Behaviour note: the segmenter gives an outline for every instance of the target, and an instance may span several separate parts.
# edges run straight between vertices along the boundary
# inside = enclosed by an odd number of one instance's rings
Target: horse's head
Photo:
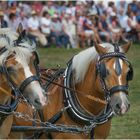
[[[42,107],[46,102],[46,99],[45,92],[42,88],[40,84],[38,75],[37,71],[37,67],[36,63],[38,63],[38,58],[36,54],[34,44],[33,45],[25,34],[25,31],[23,31],[19,30],[22,32],[18,32],[18,36],[17,36],[16,40],[11,40],[9,41],[14,42],[12,47],[9,47],[8,50],[9,52],[7,58],[6,56],[2,64],[2,65],[5,71],[6,76],[10,83],[11,83],[17,87],[26,99],[28,99],[29,102],[38,109]],[[10,43],[9,46],[11,45]]]
[[[39,79],[37,75],[37,71],[35,66],[34,63],[36,60],[35,56],[32,52],[31,54],[27,49],[20,48],[18,51],[17,47],[14,52],[10,55],[7,58],[4,63],[5,68],[3,69],[6,71],[8,79],[7,77],[7,79],[17,87],[18,87],[20,91],[26,99],[28,99],[30,103],[36,107],[36,108],[40,108],[41,106],[45,104],[46,100],[45,93],[44,95],[44,91],[41,87],[40,82],[39,84]],[[25,52],[26,54],[26,55],[24,54]]]
[[[104,96],[108,97],[106,96],[110,97],[110,105],[111,105],[114,112],[118,115],[122,115],[127,112],[130,106],[130,104],[128,100],[128,83],[133,77],[133,71],[132,67],[130,63],[127,59],[125,55],[129,49],[131,45],[130,41],[129,43],[126,44],[120,47],[116,46],[110,48],[101,46],[101,45],[96,44],[95,47],[95,48],[99,55],[97,62],[97,69],[99,76],[101,84],[101,86],[104,91],[106,95]]]

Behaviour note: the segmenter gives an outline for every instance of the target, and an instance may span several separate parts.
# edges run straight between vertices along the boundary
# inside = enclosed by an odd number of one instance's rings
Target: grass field
[[[112,120],[112,126],[109,138],[117,139],[140,139],[140,89],[139,91],[140,81],[140,45],[133,44],[127,55],[129,59],[132,63],[134,70],[134,78],[132,82],[130,82],[130,87],[129,98],[131,105],[131,107],[128,113],[125,115],[121,117],[114,117]],[[82,50],[78,49],[68,49],[70,50],[59,48],[40,48],[38,50],[40,58],[40,65],[45,67],[48,68],[55,68],[59,65],[64,68],[66,67],[66,64],[70,58]]]

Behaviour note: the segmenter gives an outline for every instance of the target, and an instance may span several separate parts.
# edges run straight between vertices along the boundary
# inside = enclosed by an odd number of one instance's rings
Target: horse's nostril
[[[116,108],[119,109],[121,109],[121,105],[118,103],[117,105],[116,103]]]
[[[39,105],[41,105],[40,100],[39,99],[35,99],[34,102]]]

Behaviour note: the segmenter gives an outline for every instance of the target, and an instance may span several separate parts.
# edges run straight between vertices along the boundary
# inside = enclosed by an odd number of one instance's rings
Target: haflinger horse
[[[36,136],[31,138],[41,138],[70,139],[75,139],[98,138],[103,139],[108,137],[111,125],[111,118],[115,115],[123,116],[129,109],[130,105],[128,98],[128,83],[133,77],[133,69],[130,62],[128,60],[125,55],[131,46],[131,41],[121,46],[113,45],[109,43],[97,44],[93,47],[87,49],[74,56],[69,62],[64,75],[58,76],[60,71],[54,72],[46,72],[46,76],[42,71],[41,75],[42,79],[49,81],[46,87],[48,90],[48,99],[49,101],[47,105],[43,107],[44,122],[49,122],[53,124],[59,124],[67,126],[79,127],[84,128],[85,131],[89,131],[89,134],[82,133],[78,134],[71,130],[72,133],[60,133],[52,132],[48,133],[47,130],[44,136],[43,133],[36,134],[36,132],[32,133]],[[21,119],[14,117],[14,125],[21,126],[26,124],[27,126],[31,126],[34,124],[29,119],[27,124],[23,117]],[[23,132],[21,133],[11,133],[10,138],[29,138],[29,133]],[[31,108],[30,109],[25,104],[21,104],[17,110],[25,114],[29,112],[33,112]],[[48,73],[51,79],[47,79]],[[55,73],[54,75],[51,73]],[[28,108],[28,112],[26,110]],[[63,127],[63,131],[65,128]]]
[[[30,44],[28,40],[24,37],[24,32],[20,30],[22,29],[21,25],[20,24],[17,30],[19,32],[13,32],[11,29],[7,28],[0,29],[0,82],[0,117],[1,115],[0,122],[0,138],[7,138],[11,128],[13,120],[13,113],[16,109],[18,104],[19,97],[23,97],[21,99],[25,100],[25,99],[33,106],[38,109],[42,109],[41,108],[45,103],[46,105],[46,98],[44,94],[44,90],[42,88],[40,84],[35,65],[34,64],[37,58],[36,59],[36,54],[33,53],[36,46],[34,44]]]

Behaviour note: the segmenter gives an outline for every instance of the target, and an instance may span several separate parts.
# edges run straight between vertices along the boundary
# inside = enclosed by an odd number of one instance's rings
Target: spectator
[[[114,2],[110,1],[108,4],[107,10],[107,14],[110,16],[112,12],[116,12],[116,8]]]
[[[69,37],[72,48],[76,48],[77,47],[76,43],[77,45],[76,40],[76,27],[75,23],[76,23],[75,19],[73,19],[71,13],[66,13],[64,16],[63,20],[62,21],[63,26],[64,30],[64,31]]]
[[[111,38],[110,35],[110,31],[108,25],[106,21],[106,16],[105,15],[101,15],[99,20],[98,27],[99,34],[100,36],[105,38],[105,41],[109,42]]]
[[[126,1],[123,1],[121,0],[117,2],[117,11],[118,15],[120,13],[123,15],[125,15],[127,11],[127,7],[128,5]]]
[[[51,32],[51,37],[55,38],[55,45],[56,43],[57,47],[61,47],[64,46],[66,49],[69,42],[69,38],[68,35],[64,32],[62,23],[61,22],[59,18],[58,20],[58,15],[56,14],[55,13],[53,17],[52,17]]]
[[[16,30],[17,26],[21,21],[25,29],[29,29],[29,33],[30,37],[36,38],[43,45],[47,44],[47,40],[50,42],[49,36],[50,32],[53,37],[57,40],[56,42],[57,46],[64,46],[66,47],[69,43],[69,38],[71,43],[72,48],[78,45],[74,45],[77,35],[79,40],[80,46],[85,47],[84,43],[91,40],[95,40],[100,43],[100,39],[98,36],[98,32],[102,39],[109,41],[113,38],[114,41],[119,41],[120,38],[126,37],[130,38],[133,37],[140,40],[140,2],[135,0],[127,1],[121,1],[123,0],[106,2],[104,1],[88,1],[84,0],[80,1],[35,1],[37,2],[31,1],[15,1],[0,1],[0,8],[4,14],[4,18],[2,13],[0,17],[1,27],[7,27],[6,22],[8,23],[8,26],[14,30]],[[49,26],[51,24],[49,14],[52,18],[56,13],[59,17],[57,23],[53,17],[53,23],[54,29],[51,30],[43,25]],[[91,29],[90,33],[93,34],[88,36],[89,32],[85,27],[91,21],[91,26],[95,29]],[[95,18],[95,16],[91,16],[87,15],[87,11],[92,12],[97,14],[99,18]],[[31,10],[35,10],[36,12],[35,16],[31,15]],[[60,32],[59,34],[52,31],[57,28]],[[46,11],[49,13],[42,17],[40,16]],[[110,16],[115,12],[116,16]],[[71,28],[71,30],[67,29]]]
[[[8,26],[9,27],[14,31],[16,31],[17,27],[17,18],[15,14],[14,13],[10,13],[9,17],[9,21]]]
[[[50,25],[51,27],[51,19],[49,13],[46,11],[44,11],[42,16],[40,20],[41,28],[42,33],[43,33],[48,36],[50,34],[51,30]]]
[[[22,23],[23,29],[27,30],[28,28],[28,20],[25,15],[24,11],[20,11],[19,16],[19,18],[18,16],[16,23],[17,21],[17,26],[16,26],[17,28],[19,24]]]
[[[97,8],[98,13],[100,16],[104,15],[106,11],[105,12],[105,8],[103,2],[104,1],[99,1],[97,4],[96,8]]]
[[[4,15],[3,11],[0,11],[0,28],[7,28],[8,26],[7,22],[4,20]]]
[[[137,27],[138,25],[135,14],[133,14],[135,13],[131,11],[131,12],[126,15],[128,15],[127,22],[126,30],[127,34],[129,37],[132,36],[134,37],[134,35],[137,39],[138,38],[138,34]]]
[[[55,12],[55,8],[52,1],[47,1],[42,10],[42,12],[47,11],[48,11],[48,13],[52,16],[53,16]]]
[[[130,4],[132,12],[136,13],[138,10],[137,1],[135,0],[133,0]]]
[[[39,15],[41,13],[43,6],[39,1],[35,1],[33,5],[32,4],[32,9]]]
[[[43,34],[45,34],[46,37],[48,41],[48,45],[50,45],[51,41],[50,37],[51,29],[51,19],[49,13],[46,11],[44,11],[42,16],[40,20],[41,30]]]
[[[30,18],[28,17],[30,17],[30,12],[31,14],[32,9],[30,5],[30,2],[28,1],[24,2],[26,1],[23,2],[22,0],[22,4],[19,4],[19,5],[24,13],[25,13],[26,17]]]
[[[94,16],[96,16],[97,13],[91,12],[92,13],[88,13],[88,14],[84,20],[83,25],[84,32],[86,37],[91,41],[92,40],[94,40],[95,43],[101,43],[101,40],[96,29],[94,23],[93,25],[94,19],[93,20]]]
[[[46,46],[47,45],[47,41],[44,34],[41,33],[39,27],[40,29],[39,25],[39,21],[37,15],[35,11],[31,11],[33,12],[30,14],[32,14],[30,18],[28,20],[28,31],[30,35],[37,37],[37,38],[42,46]]]
[[[112,12],[111,15],[110,19],[109,26],[112,36],[112,41],[114,42],[118,42],[122,36],[122,29],[121,29],[119,21],[117,17],[116,13]]]

